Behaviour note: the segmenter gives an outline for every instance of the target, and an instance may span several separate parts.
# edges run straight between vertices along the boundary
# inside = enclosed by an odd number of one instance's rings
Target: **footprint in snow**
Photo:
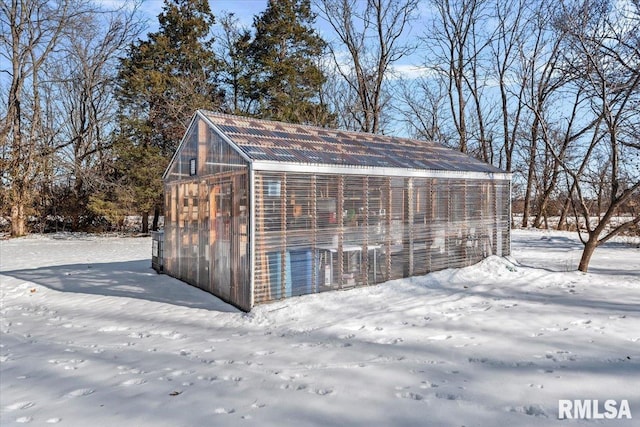
[[[428,381],[422,381],[420,386],[418,386],[422,389],[436,388],[439,386],[436,384],[432,383]]]
[[[509,412],[513,412],[520,413],[531,416],[542,417],[547,418],[548,416],[544,408],[540,405],[527,405],[529,406],[511,407],[507,408]]]
[[[384,338],[373,341],[378,344],[394,345],[397,344],[401,343],[404,341],[403,338]]]
[[[17,424],[18,423],[29,423],[34,419],[31,417],[26,416],[24,417],[20,417],[15,420]]]
[[[311,393],[314,393],[321,396],[329,395],[334,393],[334,390],[332,389],[313,389],[315,390],[310,390]]]
[[[435,396],[440,399],[447,400],[458,400],[461,398],[458,395],[450,393],[436,393]]]
[[[214,411],[215,414],[230,414],[235,413],[235,409],[217,408]]]
[[[592,321],[589,319],[580,319],[570,322],[570,325],[576,326],[587,325],[591,324]]]
[[[130,379],[125,381],[121,383],[122,386],[126,386],[139,385],[146,383],[146,380],[141,378],[133,378],[135,379]]]
[[[121,365],[116,368],[122,372],[117,373],[120,375],[133,374],[142,374],[146,373],[143,370],[135,368],[131,368],[127,366]]]
[[[83,389],[78,389],[65,394],[65,397],[69,398],[73,398],[90,395],[91,394],[95,392],[95,390],[88,388],[81,388]]]
[[[50,418],[46,420],[46,423],[51,424],[53,424],[61,422],[62,420],[63,419],[59,418],[55,417],[57,418]]]
[[[163,338],[171,340],[177,340],[182,338],[186,338],[186,335],[180,333],[178,332],[172,331],[170,332],[161,332],[160,334]]]
[[[218,379],[217,376],[204,376],[200,375],[196,378],[199,380],[211,382],[215,381]]]
[[[127,336],[130,338],[136,338],[141,339],[150,337],[151,335],[147,333],[143,332],[132,332]]]
[[[403,392],[401,393],[396,393],[396,397],[399,398],[407,399],[411,400],[418,401],[424,400],[424,396],[418,393],[408,392]]]
[[[48,363],[56,365],[62,365],[64,369],[69,370],[77,369],[77,365],[84,363],[84,359],[49,359]]]
[[[317,347],[321,345],[321,343],[303,342],[301,343],[297,343],[289,345],[293,348],[313,348]]]
[[[452,338],[452,336],[451,335],[441,334],[443,335],[438,335],[429,337],[426,339],[433,340],[446,340]]]
[[[24,401],[20,402],[17,402],[7,406],[6,409],[8,411],[20,410],[27,409],[32,407],[36,404],[35,403],[30,401]]]
[[[307,389],[307,385],[303,384],[293,385],[295,384],[283,384],[280,388],[283,390],[293,390],[298,391],[305,390]]]

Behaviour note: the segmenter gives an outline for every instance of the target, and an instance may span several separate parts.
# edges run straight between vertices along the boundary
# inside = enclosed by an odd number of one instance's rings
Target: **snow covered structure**
[[[164,267],[166,273],[203,289],[248,312],[256,304],[293,296],[373,284],[447,268],[471,265],[492,254],[507,255],[510,250],[510,175],[461,153],[430,142],[245,118],[198,110],[164,175],[165,194]]]

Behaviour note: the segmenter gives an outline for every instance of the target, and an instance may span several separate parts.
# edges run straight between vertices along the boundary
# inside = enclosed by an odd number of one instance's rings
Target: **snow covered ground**
[[[640,248],[618,241],[596,250],[590,274],[575,272],[581,248],[574,233],[513,231],[513,257],[509,260],[493,257],[471,268],[444,271],[367,288],[302,297],[258,307],[248,315],[193,287],[150,269],[151,241],[147,238],[114,238],[83,235],[35,236],[0,242],[1,318],[0,369],[0,422],[1,426],[58,424],[69,426],[327,426],[503,426],[596,425],[631,426],[640,423]],[[633,420],[558,420],[558,399],[628,399]]]

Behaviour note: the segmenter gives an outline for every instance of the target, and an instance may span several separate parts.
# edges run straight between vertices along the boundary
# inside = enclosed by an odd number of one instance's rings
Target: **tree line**
[[[157,31],[146,34],[138,5],[109,10],[92,0],[9,0],[0,4],[1,108],[0,134],[1,214],[9,219],[11,236],[63,227],[74,230],[117,228],[127,214],[141,214],[144,231],[157,228],[162,209],[162,175],[195,111],[200,108],[247,116],[376,133],[397,133],[441,143],[513,173],[513,196],[518,225],[549,226],[565,227],[577,223],[586,249],[579,268],[586,270],[592,250],[618,233],[639,228],[640,215],[640,0],[619,1],[485,0],[270,0],[247,27],[231,12],[214,16],[207,0],[164,0]]]

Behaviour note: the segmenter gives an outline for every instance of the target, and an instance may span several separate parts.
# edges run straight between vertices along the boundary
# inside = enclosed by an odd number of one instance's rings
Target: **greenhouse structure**
[[[461,153],[427,141],[337,130],[233,116],[199,110],[195,114],[188,129],[164,175],[165,197],[165,218],[163,260],[164,272],[209,292],[247,312],[258,304],[299,295],[370,285],[447,268],[469,266],[491,255],[508,255],[510,250],[510,174]]]

